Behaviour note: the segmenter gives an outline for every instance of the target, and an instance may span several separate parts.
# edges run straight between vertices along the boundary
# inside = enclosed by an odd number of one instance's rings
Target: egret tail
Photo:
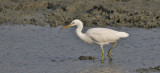
[[[124,38],[129,36],[129,34],[125,32],[120,32],[116,35],[119,37]]]

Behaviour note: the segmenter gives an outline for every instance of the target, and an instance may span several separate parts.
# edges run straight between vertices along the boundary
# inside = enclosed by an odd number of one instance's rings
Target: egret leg
[[[102,62],[104,58],[104,53],[103,46],[101,44],[102,54]]]
[[[113,46],[112,46],[108,52],[108,55],[109,61],[112,61],[111,55],[111,51],[115,46],[117,43],[117,41],[116,41]]]

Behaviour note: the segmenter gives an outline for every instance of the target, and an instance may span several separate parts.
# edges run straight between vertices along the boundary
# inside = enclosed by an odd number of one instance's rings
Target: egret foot
[[[108,58],[110,62],[112,61],[111,52],[111,51],[115,46],[117,43],[117,41],[116,41],[113,46],[112,46],[108,52]]]
[[[111,52],[111,50],[109,50],[108,53],[108,58],[110,62],[112,61]]]
[[[104,53],[103,46],[101,44],[102,56],[102,62],[104,59]]]
[[[102,51],[102,62],[104,59],[104,51]]]

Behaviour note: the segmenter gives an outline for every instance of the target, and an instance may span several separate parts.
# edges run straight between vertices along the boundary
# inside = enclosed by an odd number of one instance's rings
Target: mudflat
[[[79,19],[83,21],[85,26],[107,26],[105,25],[115,26],[120,27],[118,26],[134,27],[138,27],[151,28],[160,27],[160,1],[158,0],[44,0],[1,0],[0,5],[0,24],[7,22],[10,22],[16,24],[25,24],[42,25],[40,26],[48,25],[53,26],[51,27],[62,25],[67,25],[71,21],[74,19]]]

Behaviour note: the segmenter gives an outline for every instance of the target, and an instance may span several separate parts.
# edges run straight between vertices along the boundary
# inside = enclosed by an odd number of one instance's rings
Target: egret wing
[[[111,29],[103,28],[91,28],[93,29],[89,29],[86,33],[86,35],[88,35],[92,40],[96,42],[101,42],[99,43],[104,42],[113,42],[117,40],[118,39],[120,38],[115,34],[118,34],[119,32]]]

